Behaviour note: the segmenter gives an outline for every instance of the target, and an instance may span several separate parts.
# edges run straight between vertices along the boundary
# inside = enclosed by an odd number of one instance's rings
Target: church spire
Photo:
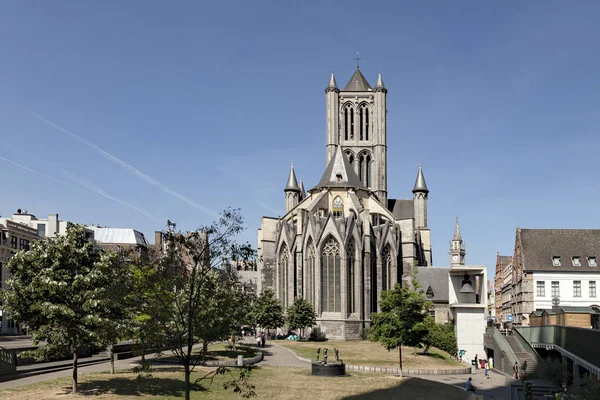
[[[380,73],[379,71],[378,75],[377,82],[375,86],[376,91],[378,89],[386,90],[384,89],[386,89],[382,79],[381,71]]]
[[[412,192],[415,193],[421,192],[426,193],[430,192],[429,191],[427,187],[422,169],[421,165],[419,165],[419,169],[416,181]]]
[[[302,199],[306,198],[306,192],[303,184],[303,180],[301,176],[299,185],[300,191],[300,200],[304,200]]]
[[[329,90],[337,90],[339,91],[336,80],[335,79],[334,72],[332,71],[329,83],[326,89]]]
[[[297,181],[294,169],[293,164],[291,165],[290,174],[287,183],[287,184],[284,190],[285,192],[292,191],[296,192],[300,192],[300,188]]]
[[[454,235],[452,240],[454,241],[458,241],[462,242],[462,238],[460,233],[458,217],[456,217],[455,228],[455,230]]]

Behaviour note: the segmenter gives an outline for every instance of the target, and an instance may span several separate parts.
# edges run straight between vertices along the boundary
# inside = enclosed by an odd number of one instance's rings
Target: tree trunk
[[[114,374],[115,372],[115,368],[114,351],[114,347],[112,343],[110,346],[110,356],[111,370],[111,374]]]
[[[190,367],[188,363],[185,363],[184,367],[185,373],[185,400],[190,400],[190,393],[191,389],[190,378],[191,371],[190,373]]]
[[[402,358],[402,347],[400,344],[399,349],[399,371],[401,378],[402,376],[402,371],[403,367]]]
[[[207,340],[203,340],[202,358],[203,363],[206,359],[208,350],[208,342]]]
[[[77,346],[73,345],[72,347],[73,351],[73,357],[72,378],[72,393],[76,394],[77,392],[78,394],[77,372],[77,350],[78,352]]]
[[[142,366],[145,362],[145,342],[143,339],[141,342],[140,340],[141,354],[141,360]]]

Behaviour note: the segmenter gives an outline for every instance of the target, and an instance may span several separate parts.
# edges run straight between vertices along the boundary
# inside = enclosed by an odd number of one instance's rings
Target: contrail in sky
[[[239,109],[236,108],[236,112],[239,118],[243,121],[244,121],[244,119],[241,114],[239,110]]]
[[[111,196],[96,186],[86,181],[63,169],[63,172],[73,180],[86,189],[79,188],[61,180],[25,166],[0,156],[0,160],[2,160],[27,171],[37,175],[62,184],[76,190],[81,190],[87,193],[94,193],[126,206],[160,223],[165,222],[158,218],[131,204]]]
[[[93,143],[51,121],[37,113],[29,109],[25,108],[25,110],[43,122],[60,131],[68,135],[72,138],[90,147],[106,159],[120,166],[126,170],[131,174],[143,180],[148,183],[157,187],[164,192],[173,196],[193,207],[214,218],[219,216],[218,214],[212,210],[173,190],[163,184],[159,181],[145,174],[119,158],[109,153]]]

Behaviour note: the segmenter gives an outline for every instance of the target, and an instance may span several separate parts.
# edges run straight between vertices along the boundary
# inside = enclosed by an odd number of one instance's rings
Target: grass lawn
[[[368,341],[335,341],[333,340],[321,342],[298,342],[283,340],[273,341],[292,350],[304,358],[316,359],[316,349],[321,348],[321,360],[323,353],[323,349],[328,347],[328,360],[335,360],[334,348],[338,348],[340,358],[348,364],[355,365],[384,366],[395,367],[399,367],[399,355],[397,349],[389,352],[380,344]],[[408,347],[403,347],[403,369],[451,369],[464,367],[464,365],[453,360],[448,353],[437,349],[430,349],[430,355],[422,355],[422,349]]]
[[[458,388],[440,383],[422,380],[417,378],[400,378],[392,376],[360,373],[352,373],[348,376],[340,377],[313,377],[307,369],[258,367],[252,371],[251,383],[256,386],[255,391],[258,399],[292,399],[296,400],[331,399],[357,400],[378,399],[461,400],[465,398],[465,392]],[[151,378],[136,379],[136,374],[122,371],[114,375],[103,373],[81,375],[79,383],[80,395],[70,395],[70,378],[63,378],[13,389],[0,390],[0,400],[37,400],[54,399],[73,400],[91,396],[95,399],[145,399],[166,400],[183,398],[183,373],[180,369],[165,368],[153,370]],[[242,399],[241,395],[222,389],[223,377],[217,377],[207,391],[192,393],[192,399],[214,399],[225,400]],[[201,369],[194,375],[198,376],[211,369]]]
[[[226,360],[237,359],[238,355],[241,355],[245,358],[249,358],[254,357],[257,353],[256,348],[241,344],[235,346],[235,349],[231,348],[231,345],[224,343],[218,343],[214,344],[209,344],[208,351],[206,358],[207,361]],[[161,360],[165,361],[175,361],[178,359],[169,352],[165,352]],[[202,350],[201,347],[193,350],[194,356],[199,356]]]

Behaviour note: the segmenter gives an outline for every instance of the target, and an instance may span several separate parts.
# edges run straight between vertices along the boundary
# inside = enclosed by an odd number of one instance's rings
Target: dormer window
[[[342,178],[342,175],[340,174],[336,174],[336,176],[337,182],[341,182]]]
[[[429,286],[426,292],[426,296],[427,300],[429,300],[433,299],[434,295],[433,291],[431,287],[432,286]]]
[[[588,265],[591,267],[596,267],[597,265],[596,257],[595,256],[591,256],[587,258],[588,262]]]
[[[555,266],[561,266],[560,256],[553,256],[552,259],[552,265]]]
[[[576,256],[572,257],[572,265],[576,267],[582,266],[581,265],[581,258],[579,256]]]

